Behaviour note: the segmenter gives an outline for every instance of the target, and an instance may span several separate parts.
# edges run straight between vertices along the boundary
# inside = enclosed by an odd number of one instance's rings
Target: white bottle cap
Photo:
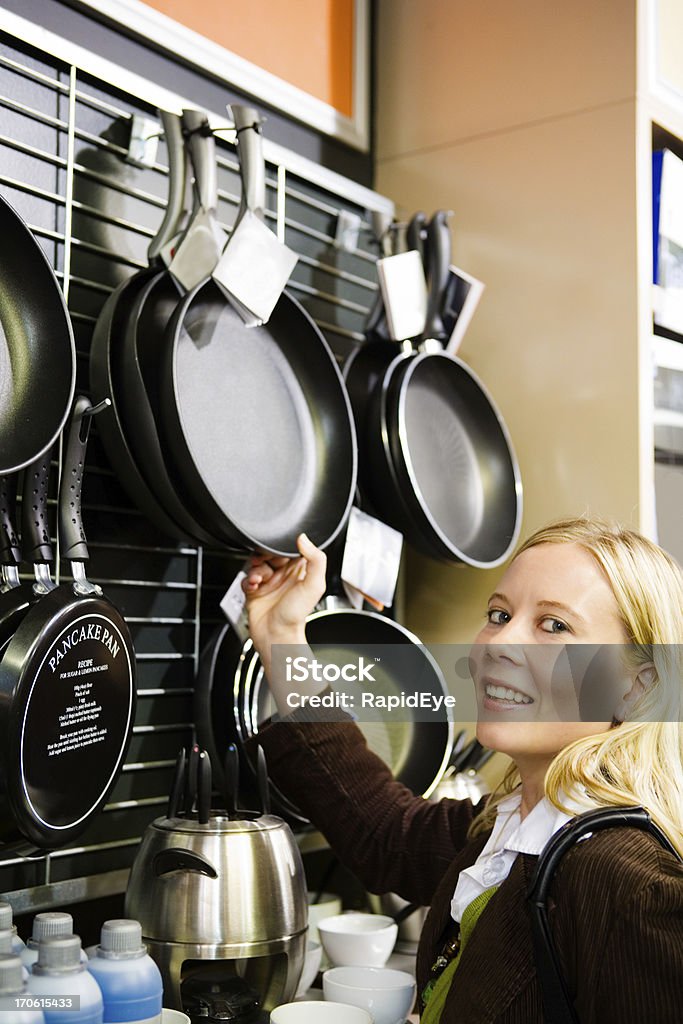
[[[36,915],[33,920],[31,939],[37,943],[43,941],[47,938],[62,936],[69,936],[73,934],[73,916],[67,912],[44,912]]]
[[[114,958],[119,957],[123,958],[140,956],[146,953],[146,948],[142,942],[142,930],[141,925],[138,921],[129,919],[115,919],[104,922],[101,931],[101,940],[96,955],[108,958]]]
[[[5,901],[0,901],[0,929],[13,928],[13,913],[11,905]]]

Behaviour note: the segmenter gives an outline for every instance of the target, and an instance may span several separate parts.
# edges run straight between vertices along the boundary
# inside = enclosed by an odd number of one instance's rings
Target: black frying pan
[[[26,224],[4,198],[0,197],[0,233],[4,255],[0,263],[0,473],[7,474],[23,468],[52,446],[66,420],[72,400],[75,380],[75,350],[71,324],[61,290],[46,256]]]
[[[159,229],[148,250],[149,266],[139,271],[120,284],[108,298],[99,315],[92,338],[89,369],[92,394],[96,402],[109,397],[110,405],[99,414],[97,425],[107,456],[121,483],[132,500],[159,529],[172,538],[183,539],[194,535],[182,504],[175,495],[148,483],[134,454],[138,441],[135,427],[123,422],[123,404],[126,397],[121,372],[122,351],[132,311],[138,297],[148,284],[160,274],[164,265],[161,254],[183,228],[185,188],[185,164],[179,115],[161,111],[167,145],[169,165],[169,187],[167,209]]]
[[[333,355],[313,320],[287,292],[280,297],[267,324],[248,329],[212,279],[189,293],[177,308],[166,332],[166,350],[163,368],[162,421],[167,443],[187,489],[200,501],[206,526],[246,549],[296,556],[296,536],[304,530],[321,548],[329,544],[339,532],[349,512],[356,484],[356,440],[348,397]],[[243,185],[243,206],[257,215],[264,213],[265,190],[259,116],[255,110],[233,106]]]
[[[233,626],[227,624],[217,629],[202,652],[194,699],[194,715],[199,741],[209,750],[219,788],[224,786],[222,768],[228,743],[238,743],[243,766],[244,798],[251,807],[255,799],[254,787],[258,776],[257,746],[252,741],[272,711],[272,703],[260,660],[249,638],[239,635]],[[352,662],[361,650],[367,655],[367,645],[381,645],[383,668],[379,685],[386,685],[389,692],[414,689],[439,696],[445,692],[445,683],[439,668],[414,635],[384,615],[337,606],[314,612],[307,620],[306,632],[313,651],[322,660],[335,660],[342,648]],[[396,713],[387,713],[385,721],[360,723],[369,745],[391,768],[397,778],[416,793],[427,796],[434,789],[449,761],[453,738],[453,726],[449,709],[442,708],[439,719],[432,721],[409,720],[408,710],[403,721]],[[307,823],[306,819],[278,785],[278,779],[271,779],[271,794],[275,811],[296,824]]]
[[[167,513],[191,536],[205,544],[216,545],[225,541],[212,536],[201,520],[201,511],[191,491],[184,489],[175,469],[173,451],[164,450],[159,434],[158,421],[160,417],[159,370],[163,350],[164,328],[181,298],[181,291],[170,271],[157,266],[155,272],[147,275],[133,296],[123,321],[120,342],[111,353],[111,367],[116,399],[124,430],[135,460],[148,486]],[[201,182],[210,170],[215,176],[214,138],[200,135],[201,129],[209,123],[205,113],[188,109],[183,112],[182,131],[188,131],[197,180]],[[176,130],[168,136],[170,167],[186,167],[180,120],[173,115]]]
[[[427,325],[421,348],[397,355],[387,368],[379,385],[374,387],[366,415],[366,440],[370,463],[370,498],[379,515],[404,534],[413,547],[430,557],[453,563],[465,563],[485,569],[499,565],[508,557],[520,533],[522,508],[522,488],[519,470],[506,425],[493,400],[478,377],[463,361],[439,349],[446,336],[440,308],[448,277],[450,246],[446,241],[447,215],[439,211],[428,225],[429,296]]]
[[[73,580],[56,587],[29,608],[6,647],[0,666],[0,718],[4,741],[1,752],[9,804],[17,827],[38,848],[49,849],[64,845],[79,836],[104,803],[116,779],[128,745],[135,709],[135,662],[129,630],[120,613],[85,576],[84,563],[88,555],[81,519],[81,487],[89,404],[82,396],[75,403],[59,496],[59,530],[63,556],[72,562]]]

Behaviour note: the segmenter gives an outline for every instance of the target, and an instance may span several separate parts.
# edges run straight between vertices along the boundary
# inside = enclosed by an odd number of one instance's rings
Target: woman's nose
[[[483,654],[491,661],[500,663],[507,662],[517,666],[521,665],[525,662],[524,645],[522,641],[516,642],[501,637],[494,642],[487,642],[484,646]]]

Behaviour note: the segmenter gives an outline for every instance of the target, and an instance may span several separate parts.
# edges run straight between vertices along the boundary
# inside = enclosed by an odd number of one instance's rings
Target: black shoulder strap
[[[585,812],[566,824],[553,835],[541,853],[527,893],[530,909],[536,966],[542,993],[545,1024],[580,1024],[572,1004],[561,970],[549,923],[546,903],[550,887],[560,861],[565,853],[578,842],[589,839],[591,835],[604,829],[621,826],[641,829],[653,835],[663,847],[679,859],[683,860],[664,832],[650,817],[649,813],[642,807],[607,807]]]

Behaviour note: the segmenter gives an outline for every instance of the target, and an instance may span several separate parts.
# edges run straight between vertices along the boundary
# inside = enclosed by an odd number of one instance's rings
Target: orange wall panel
[[[353,66],[354,0],[192,0],[146,0],[149,6],[331,106],[346,117],[353,117]]]

